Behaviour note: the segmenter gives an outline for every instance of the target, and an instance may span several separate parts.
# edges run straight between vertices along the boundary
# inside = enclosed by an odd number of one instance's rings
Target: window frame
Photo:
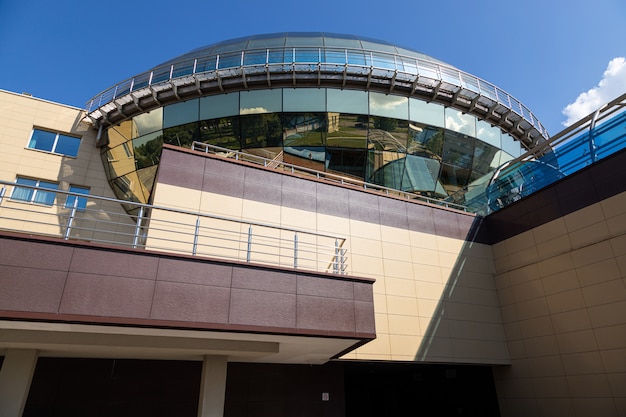
[[[86,195],[83,197],[76,195],[66,195],[66,199],[64,204],[64,208],[73,210],[76,198],[78,201],[76,208],[79,211],[85,211],[87,203],[87,197],[90,193],[90,187],[76,185],[74,184],[70,184],[68,191],[79,194]]]
[[[49,207],[54,206],[57,194],[56,192],[59,188],[59,184],[55,182],[42,179],[38,179],[26,177],[17,176],[13,190],[10,199],[12,201],[39,205]],[[23,198],[26,196],[17,196],[18,193],[24,193],[25,190],[27,194],[27,198]],[[37,189],[22,187],[25,185],[41,188],[42,189]],[[55,186],[57,188],[48,188],[42,185],[43,184]],[[35,184],[24,182],[20,183],[19,180],[31,182]],[[47,200],[51,198],[49,202]]]
[[[76,158],[78,154],[81,142],[82,142],[82,137],[72,135],[51,130],[34,127],[31,133],[29,140],[27,144],[27,149],[39,151],[68,157]],[[69,153],[58,152],[60,140],[61,138],[78,139],[78,144],[75,149],[75,154]],[[37,147],[37,140],[33,141],[36,134],[36,132],[40,132],[50,134],[54,134],[55,136],[49,149],[41,147]]]

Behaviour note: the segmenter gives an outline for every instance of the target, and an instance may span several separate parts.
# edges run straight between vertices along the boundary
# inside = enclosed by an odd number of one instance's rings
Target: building
[[[626,261],[624,165],[622,118],[607,110],[612,133],[590,134],[580,143],[616,148],[588,167],[565,172],[565,160],[532,112],[500,88],[428,56],[379,41],[343,35],[294,33],[255,36],[218,43],[186,54],[122,82],[92,98],[83,110],[11,92],[0,92],[0,350],[0,409],[5,416],[74,415],[330,416],[377,415],[624,415],[626,406]],[[534,180],[501,181],[526,175],[521,169],[507,175],[503,167],[528,166],[527,151],[537,166],[556,160],[555,175],[540,191],[522,192]],[[590,117],[557,137],[568,138],[598,120]],[[493,206],[479,215],[467,209],[470,201]],[[478,198],[478,183],[483,191],[498,188],[500,194]]]

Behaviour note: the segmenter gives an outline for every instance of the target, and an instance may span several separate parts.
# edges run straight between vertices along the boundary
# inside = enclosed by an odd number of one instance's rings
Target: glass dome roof
[[[198,48],[160,64],[164,65],[183,60],[192,59],[196,57],[233,52],[273,48],[295,47],[300,48],[336,48],[379,52],[395,54],[453,67],[451,65],[423,53],[400,47],[386,41],[354,35],[323,32],[283,32],[279,33],[262,34],[243,37],[222,41]]]

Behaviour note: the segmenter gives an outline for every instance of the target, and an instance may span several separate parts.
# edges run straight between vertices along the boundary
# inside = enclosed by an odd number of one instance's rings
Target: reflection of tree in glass
[[[398,120],[390,118],[382,117],[373,117],[373,124],[374,128],[379,129],[381,129],[389,132],[393,132],[398,126]]]
[[[191,123],[179,126],[168,128],[164,130],[164,143],[182,147],[187,148],[191,148],[192,142],[198,139],[198,123],[196,122]]]
[[[159,162],[162,149],[163,141],[163,136],[159,134],[159,136],[141,145],[134,148],[134,153],[136,164],[136,168],[139,169],[157,164]]]
[[[233,131],[233,122],[231,118],[221,118],[219,119],[214,119],[202,121],[201,122],[200,134],[201,136],[200,140],[205,143],[232,149],[240,149],[239,137]]]
[[[253,115],[243,116],[233,119],[233,128],[235,132],[240,132],[243,147],[281,146],[282,133],[281,124],[278,114],[261,114],[259,115]]]

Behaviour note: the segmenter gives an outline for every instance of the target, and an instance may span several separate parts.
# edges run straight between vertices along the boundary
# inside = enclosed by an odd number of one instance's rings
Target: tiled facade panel
[[[626,193],[620,193],[493,245],[496,273],[495,277],[512,367],[497,368],[494,373],[503,416],[560,416],[564,415],[587,416],[624,416],[626,412]]]
[[[348,276],[375,278],[373,290],[377,338],[345,356],[350,359],[501,364],[508,363],[505,341],[493,278],[493,266],[490,247],[480,242],[481,236],[477,236],[479,221],[472,215],[297,176],[166,146],[161,159],[154,204],[166,206],[173,205],[183,209],[325,234],[345,237],[348,251]],[[322,303],[315,302],[317,295],[311,294],[311,299],[300,297],[298,307],[304,309],[322,309],[337,320],[336,326],[344,326],[353,319],[330,298]],[[287,309],[296,302],[285,297],[279,301],[258,299],[258,304],[248,306],[250,316],[258,309],[269,308],[273,302]],[[298,316],[298,325],[308,326],[308,318]],[[343,296],[345,290],[337,288],[335,297]],[[202,184],[198,183],[197,175],[202,175]]]
[[[265,268],[251,268],[246,265],[176,257],[62,243],[57,241],[1,236],[0,244],[0,316],[11,318],[38,318],[47,320],[134,325],[263,332],[370,339],[375,335],[371,279],[341,279],[323,274],[310,274]]]

